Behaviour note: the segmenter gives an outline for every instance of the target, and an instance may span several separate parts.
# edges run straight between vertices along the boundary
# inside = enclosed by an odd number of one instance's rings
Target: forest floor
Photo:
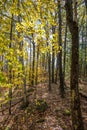
[[[69,87],[66,88],[66,93],[65,98],[62,99],[59,93],[59,86],[57,83],[56,85],[54,84],[50,85],[52,86],[52,91],[50,92],[49,93],[47,83],[42,83],[34,87],[34,91],[31,91],[31,95],[29,96],[28,97],[29,104],[27,108],[25,109],[23,109],[19,106],[21,106],[22,102],[18,103],[12,107],[12,113],[10,116],[8,113],[8,109],[2,112],[0,112],[0,130],[71,130],[72,128],[71,129],[72,124],[71,120],[70,103],[70,91]],[[82,112],[85,129],[86,130],[87,126],[87,98],[83,96],[81,96],[81,102]],[[48,106],[46,110],[41,112],[37,110],[35,105],[40,98],[41,101],[41,99],[47,102],[47,106]],[[80,90],[84,93],[86,94],[87,92],[87,83],[80,83]],[[67,87],[69,84],[67,81],[67,83]]]

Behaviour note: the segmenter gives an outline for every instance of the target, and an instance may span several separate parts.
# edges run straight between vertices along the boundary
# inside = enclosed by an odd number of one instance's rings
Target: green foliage
[[[64,115],[69,116],[71,115],[71,111],[69,109],[65,109],[64,114]]]
[[[4,74],[0,72],[0,83],[5,83],[6,82],[6,78]]]
[[[7,126],[5,130],[11,130],[11,127],[9,126]]]

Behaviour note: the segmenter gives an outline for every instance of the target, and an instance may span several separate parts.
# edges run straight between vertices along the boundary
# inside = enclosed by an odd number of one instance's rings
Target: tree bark
[[[60,86],[60,91],[61,97],[64,97],[64,80],[62,66],[62,49],[60,49],[59,58],[59,72]],[[62,45],[62,35],[61,37],[62,29],[62,25],[61,12],[61,4],[59,0],[58,3],[58,11],[59,23],[59,27],[58,31],[59,37],[59,42],[58,40],[59,43],[60,48]]]
[[[12,47],[12,43],[13,33],[13,13],[12,15],[11,25],[10,34],[10,42],[9,49],[13,48]],[[9,96],[8,94],[9,100],[9,115],[11,115],[11,106],[12,94],[12,85],[9,89]],[[9,82],[11,85],[12,81],[12,74],[11,67],[9,67]],[[10,59],[9,62],[11,63]]]
[[[65,35],[64,48],[64,58],[63,67],[63,71],[64,81],[65,79],[65,75],[66,63],[66,46],[67,34],[67,21],[66,23],[65,31]]]
[[[71,31],[72,41],[72,50],[71,65],[71,79],[70,83],[71,89],[71,105],[72,121],[72,129],[75,130],[84,130],[83,122],[82,117],[81,109],[80,107],[80,103],[79,90],[78,85],[79,69],[79,35],[78,28],[78,24],[77,22],[73,20],[72,4],[72,0],[66,0],[65,7],[66,8],[67,22],[69,27],[70,33]]]
[[[52,46],[52,83],[54,83],[54,67],[55,59],[54,46]],[[52,33],[55,34],[55,26],[52,26]]]
[[[22,41],[20,42],[19,43],[19,49],[22,55],[20,56],[19,57],[19,62],[21,63],[22,67],[22,71],[23,77],[22,75],[23,85],[23,92],[24,98],[24,102],[23,103],[25,104],[23,104],[25,108],[27,106],[27,102],[26,91],[26,79],[25,68],[24,63],[23,50],[23,41]],[[20,13],[18,16],[18,22],[21,23],[22,19]],[[17,4],[18,8],[19,10],[20,8],[20,2],[22,1],[18,0],[18,6]],[[21,35],[19,31],[18,33],[18,37],[19,39]]]
[[[39,45],[37,48],[37,57],[36,70],[36,82],[35,80],[37,86],[38,80],[38,68],[39,56]]]
[[[33,46],[33,58],[32,71],[32,85],[34,85],[35,77],[35,42],[34,41],[32,42]]]

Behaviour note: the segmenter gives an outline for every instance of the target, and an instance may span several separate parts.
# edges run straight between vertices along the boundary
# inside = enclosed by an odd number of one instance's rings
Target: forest
[[[87,130],[87,0],[0,0],[0,130]]]

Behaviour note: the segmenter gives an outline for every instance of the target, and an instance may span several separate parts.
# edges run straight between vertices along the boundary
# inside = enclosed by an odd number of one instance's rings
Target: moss
[[[7,126],[5,130],[11,130],[11,127],[9,126]]]
[[[43,100],[37,100],[36,103],[36,110],[38,110],[40,112],[45,112],[46,111],[48,107],[47,102],[42,99]]]
[[[68,109],[67,108],[64,112],[64,115],[69,116],[71,115],[71,111]]]

